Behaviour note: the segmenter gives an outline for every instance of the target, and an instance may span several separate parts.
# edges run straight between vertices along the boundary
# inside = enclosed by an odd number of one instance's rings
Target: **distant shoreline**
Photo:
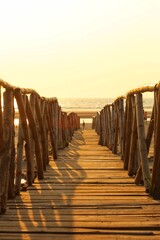
[[[83,119],[88,118],[92,119],[95,115],[96,117],[97,112],[100,112],[97,110],[98,111],[94,110],[79,110],[71,109],[73,110],[69,109],[71,110],[63,111],[68,113],[73,112],[77,113],[78,116]],[[151,116],[151,111],[147,111],[147,110],[146,108],[147,114],[147,118],[150,118]],[[17,111],[15,114],[15,118],[17,119],[19,118],[19,114]]]

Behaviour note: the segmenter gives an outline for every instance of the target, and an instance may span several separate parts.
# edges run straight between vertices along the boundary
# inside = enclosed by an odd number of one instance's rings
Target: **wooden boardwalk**
[[[36,240],[43,239],[47,240],[52,239],[78,240],[125,239],[150,239],[160,239],[160,201],[154,200],[145,193],[143,186],[135,186],[133,178],[127,176],[127,172],[123,170],[123,164],[119,157],[112,154],[110,150],[97,144],[98,138],[94,130],[89,129],[84,131],[80,130],[75,133],[69,148],[59,151],[59,156],[57,161],[50,161],[50,165],[45,173],[45,179],[40,181],[36,180],[33,186],[29,188],[27,192],[21,192],[21,196],[13,200],[8,200],[8,208],[5,215],[0,215],[0,239],[14,240],[25,239],[32,239]]]

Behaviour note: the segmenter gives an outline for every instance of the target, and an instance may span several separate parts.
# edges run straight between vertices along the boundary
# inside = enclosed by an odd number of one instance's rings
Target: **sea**
[[[110,104],[114,102],[115,98],[59,98],[58,101],[63,111],[68,112],[73,111],[94,111],[99,112],[105,105]],[[144,98],[143,101],[143,106],[145,111],[151,111],[153,106],[153,103],[154,99],[152,98]],[[90,122],[93,120],[89,119],[85,119],[86,122]],[[83,120],[84,119],[81,119],[81,123]]]
[[[115,98],[60,98],[59,97],[58,102],[64,112],[85,111],[83,112],[91,111],[98,112],[105,106],[114,102]],[[143,101],[144,110],[147,111],[151,111],[153,106],[153,98],[144,98]],[[80,121],[82,123],[84,119],[86,123],[91,123],[93,119],[89,118],[81,118]],[[19,119],[15,119],[15,126],[18,126],[19,122]]]

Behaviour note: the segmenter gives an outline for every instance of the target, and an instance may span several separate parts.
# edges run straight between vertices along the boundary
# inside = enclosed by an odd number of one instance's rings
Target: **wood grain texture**
[[[0,239],[4,240],[13,239],[32,239],[36,240],[40,239],[51,240],[49,239],[89,240],[94,239],[98,240],[111,239],[141,239],[145,240],[160,239],[160,201],[151,199],[145,191],[144,186],[134,185],[134,178],[128,176],[127,172],[123,168],[123,163],[119,157],[114,155],[107,147],[98,145],[98,137],[93,130],[79,130],[76,131],[68,148],[64,150],[59,150],[57,160],[50,159],[50,165],[48,166],[43,180],[36,179],[35,183],[14,200],[9,200],[7,212],[5,215],[0,215]]]

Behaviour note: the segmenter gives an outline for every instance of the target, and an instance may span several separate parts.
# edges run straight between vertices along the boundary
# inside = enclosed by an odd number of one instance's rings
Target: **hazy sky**
[[[124,94],[131,89],[145,84],[156,83],[160,80],[160,0],[26,0],[10,0],[0,1],[0,78],[16,86],[33,88],[42,95],[49,97],[53,96],[60,97],[116,97]]]

